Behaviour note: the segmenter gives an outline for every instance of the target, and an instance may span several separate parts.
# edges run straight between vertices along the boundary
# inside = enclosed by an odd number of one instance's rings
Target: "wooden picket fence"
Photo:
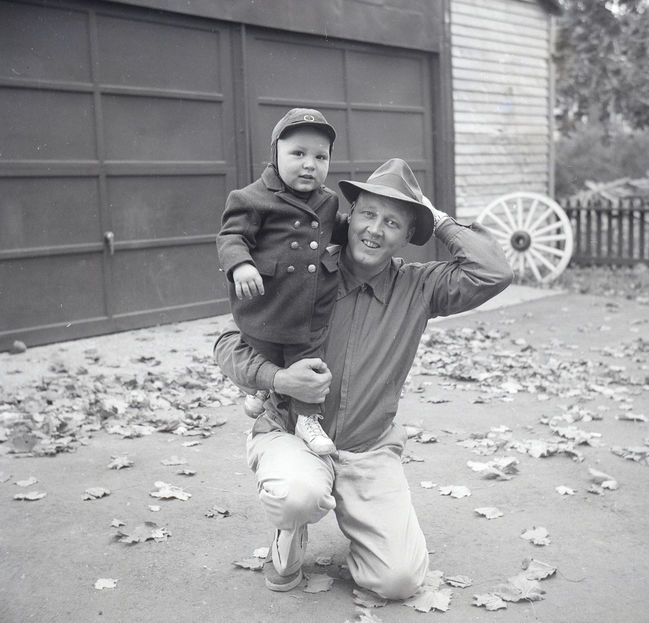
[[[569,200],[560,202],[572,225],[574,238],[573,264],[584,265],[632,265],[642,262],[649,263],[649,199],[645,197],[624,197],[614,201],[598,198],[592,198],[587,201],[581,200]]]

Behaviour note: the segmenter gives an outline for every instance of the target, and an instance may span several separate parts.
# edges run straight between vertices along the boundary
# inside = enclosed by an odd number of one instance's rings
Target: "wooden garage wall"
[[[552,193],[551,172],[551,122],[552,74],[550,54],[551,18],[546,8],[535,0],[451,0],[451,26],[457,215],[463,219],[475,216],[494,199],[505,193],[522,190],[548,194]]]

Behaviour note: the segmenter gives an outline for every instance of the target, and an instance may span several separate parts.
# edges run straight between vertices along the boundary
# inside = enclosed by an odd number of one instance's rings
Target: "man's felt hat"
[[[319,110],[304,108],[293,108],[286,113],[278,122],[273,129],[271,136],[271,143],[274,144],[282,135],[287,129],[299,126],[313,126],[323,130],[329,138],[332,145],[336,137],[336,133],[333,127],[327,121],[323,114]]]
[[[355,202],[360,192],[364,191],[374,194],[402,201],[413,207],[416,218],[415,229],[410,243],[421,246],[425,244],[430,238],[434,229],[434,218],[431,205],[428,199],[424,196],[414,175],[408,164],[400,158],[393,158],[378,167],[369,177],[366,183],[346,180],[339,181],[339,186],[343,194],[351,204]]]

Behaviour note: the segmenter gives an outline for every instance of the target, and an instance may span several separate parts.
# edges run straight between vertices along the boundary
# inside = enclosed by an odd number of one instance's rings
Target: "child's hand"
[[[234,267],[232,275],[235,285],[235,290],[237,298],[241,300],[245,298],[251,298],[255,296],[264,294],[264,289],[262,277],[256,268],[251,264],[246,262]]]

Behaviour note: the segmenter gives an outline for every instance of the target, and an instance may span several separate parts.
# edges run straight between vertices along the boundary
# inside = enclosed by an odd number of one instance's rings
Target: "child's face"
[[[303,126],[293,131],[288,136],[277,141],[277,164],[279,175],[286,185],[299,192],[309,192],[318,188],[323,184],[328,173],[330,142],[325,134],[310,126]]]

